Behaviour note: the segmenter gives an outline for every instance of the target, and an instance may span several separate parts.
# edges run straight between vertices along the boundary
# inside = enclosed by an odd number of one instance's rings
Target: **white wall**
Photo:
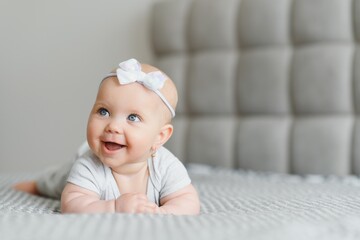
[[[115,67],[120,61],[134,56],[142,61],[148,62],[152,60],[151,43],[149,36],[149,20],[151,7],[154,0],[107,0],[103,1],[85,0],[64,0],[60,1],[38,0],[29,1],[11,0],[1,0],[0,5],[0,172],[19,172],[34,171],[71,159],[76,149],[85,139],[85,133],[87,117],[93,103],[98,85],[103,75]]]

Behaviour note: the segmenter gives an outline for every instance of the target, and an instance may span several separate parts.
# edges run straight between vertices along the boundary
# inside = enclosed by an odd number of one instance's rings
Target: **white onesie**
[[[110,168],[105,166],[92,152],[86,143],[78,150],[77,158],[73,164],[69,174],[68,166],[65,166],[57,172],[55,171],[49,173],[38,180],[37,184],[41,193],[58,198],[59,192],[61,192],[64,184],[60,182],[69,175],[66,181],[74,184],[97,193],[102,200],[117,199],[121,194],[118,188]],[[186,169],[182,163],[169,151],[162,146],[156,153],[156,157],[148,159],[149,177],[147,188],[147,194],[148,200],[153,202],[159,205],[160,199],[172,193],[177,191],[191,183]],[[57,190],[55,195],[52,191]],[[52,184],[49,182],[52,178]]]

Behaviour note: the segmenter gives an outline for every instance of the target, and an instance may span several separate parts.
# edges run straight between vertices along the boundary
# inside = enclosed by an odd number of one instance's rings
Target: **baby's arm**
[[[160,202],[161,207],[159,209],[159,213],[165,214],[184,215],[198,215],[200,211],[200,203],[198,195],[193,185],[189,183],[189,185],[161,199]]]
[[[98,194],[94,192],[70,183],[68,183],[65,187],[61,197],[61,209],[62,213],[104,213],[106,212],[111,213],[115,212],[115,200],[104,201],[100,200],[100,198]]]
[[[129,213],[155,213],[158,206],[154,203],[148,202],[147,198],[145,194],[136,193],[132,193],[122,194],[119,198],[112,200],[101,200],[98,194],[94,192],[70,183],[65,186],[61,199],[61,208],[63,213],[112,213],[116,212]]]

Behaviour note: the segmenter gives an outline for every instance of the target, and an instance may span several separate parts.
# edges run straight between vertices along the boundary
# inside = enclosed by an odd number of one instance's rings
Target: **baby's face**
[[[165,124],[164,117],[168,110],[157,95],[153,92],[145,88],[141,84],[135,83],[124,85],[120,85],[117,79],[113,77],[104,80],[99,89],[97,98],[89,117],[87,131],[87,139],[90,147],[103,163],[114,170],[123,168],[135,163],[144,163],[150,157],[152,148],[158,140],[161,129]]]

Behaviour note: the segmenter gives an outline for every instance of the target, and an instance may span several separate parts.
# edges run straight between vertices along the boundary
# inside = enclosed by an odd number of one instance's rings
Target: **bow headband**
[[[165,80],[168,78],[160,71],[155,71],[148,73],[143,72],[141,69],[141,64],[135,59],[130,59],[120,63],[118,68],[115,73],[109,73],[103,80],[107,78],[116,76],[118,78],[120,85],[124,85],[136,82],[142,84],[143,86],[157,94],[171,112],[172,117],[175,117],[175,112],[173,108],[163,95],[159,90],[164,86]]]

